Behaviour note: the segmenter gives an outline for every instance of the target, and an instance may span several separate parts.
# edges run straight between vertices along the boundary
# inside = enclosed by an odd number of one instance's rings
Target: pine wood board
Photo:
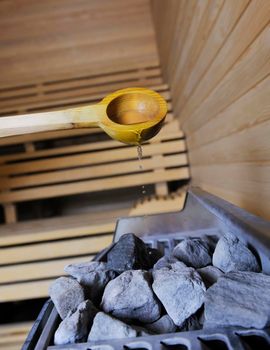
[[[250,0],[241,0],[236,2],[233,0],[226,0],[208,36],[205,40],[205,43],[197,60],[193,67],[188,72],[189,75],[185,84],[183,84],[181,94],[178,94],[179,90],[176,92],[172,91],[175,98],[175,108],[180,114],[180,112],[188,99],[193,92],[200,81],[206,73],[230,33],[248,4]]]
[[[45,3],[28,0],[18,7],[16,0],[10,0],[0,5],[2,42],[3,48],[0,55],[0,62],[2,69],[2,86],[30,84],[38,80],[55,80],[85,73],[92,74],[116,69],[120,66],[127,67],[147,62],[158,62],[158,58],[155,43],[149,4],[147,0],[131,0],[127,2],[123,0],[85,1],[81,0],[75,3],[70,0],[59,0],[56,5],[53,0],[49,0]],[[4,45],[7,41],[10,45]]]
[[[245,11],[240,18],[236,26],[218,53],[205,75],[196,86],[196,88],[181,112],[181,121],[187,120],[202,103],[223,78],[226,73],[230,72],[234,64],[239,61],[241,65],[241,61],[240,57],[245,53],[248,55],[247,49],[264,29],[269,21],[270,9],[270,2],[263,0],[251,1]],[[261,55],[253,55],[260,61]],[[245,78],[252,78],[251,73]],[[253,72],[256,73],[258,66],[252,66],[257,69]],[[252,27],[249,23],[253,23]],[[262,46],[259,50],[263,50]],[[241,80],[237,82],[241,84]],[[266,56],[263,55],[262,58]]]
[[[0,195],[0,203],[18,202],[37,199],[57,197],[67,195],[82,193],[99,191],[100,189],[105,190],[109,190],[119,188],[123,188],[141,185],[142,183],[146,185],[166,181],[176,181],[182,179],[189,179],[189,174],[188,167],[184,167],[177,169],[171,169],[165,170],[153,176],[153,173],[144,173],[139,176],[135,174],[120,176],[109,178],[93,180],[86,180],[75,183],[61,184],[60,185],[44,186],[38,188],[19,190],[12,192],[2,192]]]
[[[237,137],[241,137],[242,133],[247,129],[255,127],[259,124],[269,120],[270,116],[270,101],[269,97],[270,89],[270,76],[267,76],[264,80],[252,88],[248,92],[238,99],[223,111],[216,115],[216,117],[208,122],[188,137],[188,150],[191,151],[199,148],[205,145],[218,141],[236,133],[240,133]],[[236,146],[239,152],[238,140],[236,140]],[[252,142],[256,141],[258,140],[254,140]]]
[[[87,237],[75,238],[67,240],[62,241],[44,242],[34,244],[30,244],[25,246],[20,246],[2,249],[0,259],[0,264],[7,264],[28,262],[38,260],[46,260],[64,257],[69,257],[76,256],[78,252],[82,255],[87,255],[91,256],[97,253],[101,250],[108,246],[112,241],[112,234],[106,234],[104,235],[99,235],[91,237]]]
[[[186,120],[183,124],[184,131],[189,135],[191,134],[213,118],[215,118],[218,113],[227,107],[263,80],[270,72],[270,26],[267,26],[260,34],[241,58],[231,69],[228,73],[209,95],[192,114],[188,121]],[[251,67],[255,67],[253,69],[251,75]],[[270,6],[269,8],[269,17],[270,15]]]

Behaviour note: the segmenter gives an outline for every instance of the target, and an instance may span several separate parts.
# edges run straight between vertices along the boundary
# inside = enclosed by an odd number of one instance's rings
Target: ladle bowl
[[[144,88],[128,88],[120,90],[108,95],[98,103],[94,105],[78,107],[54,112],[46,112],[26,115],[2,117],[0,119],[0,137],[4,137],[30,133],[64,129],[92,127],[100,127],[111,137],[116,140],[129,144],[140,144],[156,135],[159,131],[165,118],[167,111],[167,106],[166,102],[161,95],[151,90]]]

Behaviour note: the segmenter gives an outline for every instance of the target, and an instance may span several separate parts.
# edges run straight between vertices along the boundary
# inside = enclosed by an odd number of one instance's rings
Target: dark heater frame
[[[197,188],[191,188],[188,192],[183,211],[162,214],[122,218],[118,220],[114,237],[114,243],[125,233],[134,233],[142,239],[150,246],[158,249],[165,254],[169,251],[185,237],[199,237],[203,235],[219,237],[229,230],[234,234],[250,248],[259,259],[264,273],[270,274],[270,223],[226,201]],[[64,345],[51,345],[54,333],[60,321],[58,314],[51,300],[48,300],[42,309],[29,334],[21,350],[74,350],[113,350],[126,349],[149,350],[182,349],[192,350],[215,349],[243,350],[248,349],[270,349],[270,329],[246,329],[238,327],[234,327],[203,329],[197,331],[181,332],[159,335],[92,342]],[[106,261],[106,255],[111,246],[95,256],[95,261]]]

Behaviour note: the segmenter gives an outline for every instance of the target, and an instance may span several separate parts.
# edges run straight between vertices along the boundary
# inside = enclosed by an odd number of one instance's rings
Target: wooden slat
[[[33,322],[23,322],[19,323],[15,323],[5,324],[0,325],[0,336],[1,340],[0,345],[0,349],[9,350],[20,350],[22,345],[24,342],[32,326]]]
[[[186,6],[160,0],[154,0],[159,4],[154,6],[154,23],[160,26],[157,30],[157,41],[159,45],[162,65],[164,75],[172,89],[172,99],[174,103],[174,113],[178,116],[180,124],[186,135],[192,179],[192,183],[228,200],[268,220],[270,211],[269,207],[268,182],[266,175],[270,158],[269,139],[269,126],[270,110],[269,104],[270,88],[269,84],[270,64],[270,2],[266,0],[251,1],[247,0],[225,0],[215,20],[211,21],[207,14],[208,7],[200,21],[195,23],[194,17],[186,22],[190,12]],[[168,10],[167,23],[172,19],[175,28],[166,32],[166,25],[162,21],[164,10]],[[165,44],[160,43],[165,37],[167,42],[173,42],[169,51],[164,50]],[[180,33],[189,27],[185,40],[180,39]],[[203,28],[211,28],[203,38]],[[198,18],[198,6],[193,13]],[[178,12],[173,14],[173,9]],[[182,14],[178,13],[182,8]]]
[[[100,222],[95,221],[89,214],[85,215],[79,215],[66,217],[64,220],[61,218],[43,219],[8,225],[1,225],[0,228],[1,232],[0,239],[0,245],[1,247],[19,244],[25,244],[31,242],[40,242],[59,239],[75,238],[81,236],[88,236],[113,232],[115,228],[115,222],[111,218],[106,220],[104,217]]]
[[[182,106],[185,94],[184,89],[187,82],[190,76],[193,72],[194,66],[196,65],[199,56],[213,28],[217,21],[218,17],[223,5],[226,6],[223,0],[220,1],[209,1],[206,9],[203,15],[196,31],[197,32],[192,35],[196,34],[193,41],[189,37],[190,47],[190,51],[186,53],[186,57],[185,61],[182,65],[180,73],[180,64],[176,66],[175,76],[180,78],[174,81],[173,80],[171,88],[174,90],[174,96],[179,96],[175,102],[178,106]],[[237,4],[234,4],[234,11],[237,11]],[[184,61],[184,56],[181,60]],[[180,90],[183,93],[179,94]],[[194,24],[193,26],[193,32],[194,30]]]
[[[112,148],[119,148],[126,147],[126,145],[117,141],[113,140],[107,140],[105,141],[100,141],[84,144],[52,148],[54,149],[37,150],[32,153],[14,153],[7,155],[0,156],[0,163],[6,163],[12,161],[16,161],[25,159],[38,158],[46,157],[56,155],[77,153],[87,151],[93,151]],[[165,125],[156,137],[150,140],[150,144],[153,141],[161,141],[171,139],[179,138],[183,138],[185,136],[181,130],[177,131],[178,122],[169,122],[174,124],[173,127],[175,128],[173,133],[168,134],[168,131],[170,131],[171,125],[165,124]]]
[[[193,165],[208,164],[217,164],[251,162],[255,159],[256,163],[269,161],[269,155],[270,147],[269,142],[270,136],[270,113],[269,116],[269,120],[266,121],[250,128],[246,128],[243,130],[211,143],[189,152],[189,158]]]
[[[9,343],[12,344],[16,343],[23,344],[23,341],[24,343],[26,337],[25,334],[15,334],[17,335],[12,335],[12,339],[11,340],[9,335],[2,335],[0,338],[0,349],[1,347],[2,346],[6,346],[8,342]]]
[[[202,35],[201,23],[209,5],[211,1],[205,0],[207,1],[198,1],[194,10],[192,18],[191,17],[189,28],[184,42],[181,49],[181,53],[176,65],[172,67],[171,74],[176,76],[181,77],[183,71],[184,71],[186,63],[192,58],[194,59],[194,56],[192,56],[193,46],[194,42],[197,43],[197,36]],[[173,81],[172,90],[175,86],[181,82],[181,79]]]
[[[2,324],[0,326],[0,336],[4,335],[8,335],[24,333],[28,333],[32,326],[32,322],[20,322],[22,323],[18,323]]]
[[[185,84],[183,84],[181,94],[179,93],[179,89],[172,94],[177,98],[175,101],[175,108],[180,113],[185,103],[203,76],[207,71],[222,46],[239,18],[248,4],[250,0],[240,0],[236,2],[233,0],[226,0],[212,29],[208,36],[203,47],[195,65],[188,71],[189,75]],[[182,79],[177,77],[175,80]]]
[[[0,189],[4,189],[8,187],[9,189],[22,188],[47,184],[65,183],[71,181],[77,181],[85,179],[89,179],[134,173],[140,173],[141,171],[138,165],[138,160],[133,160],[122,163],[114,163],[109,165],[102,165],[79,168],[80,169],[71,169],[59,171],[48,172],[41,174],[20,176],[12,178],[3,178],[0,183]],[[161,163],[158,163],[156,157],[142,160],[143,170],[145,171],[163,168],[187,165],[187,159],[186,154],[178,154],[164,157]]]
[[[0,146],[5,146],[10,145],[21,144],[29,141],[33,142],[41,140],[59,139],[69,137],[74,137],[92,134],[98,134],[102,132],[99,128],[85,128],[83,129],[73,129],[63,130],[53,131],[41,133],[31,134],[19,135],[15,137],[9,137],[1,138],[0,141]]]
[[[40,105],[41,103],[45,106],[52,104],[56,104],[58,105],[64,101],[69,102],[69,97],[74,101],[80,101],[77,99],[89,99],[89,96],[100,93],[104,96],[109,93],[117,90],[136,85],[139,85],[143,87],[147,87],[153,85],[158,85],[162,83],[162,77],[156,77],[143,81],[133,82],[135,81],[125,82],[118,82],[113,84],[89,87],[83,87],[85,88],[57,91],[49,94],[24,96],[18,97],[14,100],[14,99],[1,100],[1,114],[5,111],[17,109],[22,109],[26,110],[32,109]]]
[[[0,112],[2,116],[6,114],[17,114],[11,111],[17,110],[20,114],[25,114],[28,110],[29,112],[40,111],[45,111],[75,107],[81,105],[87,105],[98,102],[104,98],[107,95],[113,91],[132,86],[137,85],[155,90],[165,97],[164,98],[170,101],[170,94],[160,78],[156,78],[148,81],[128,82],[107,87],[101,86],[97,89],[95,88],[91,93],[90,91],[81,93],[76,90],[59,95],[55,93],[48,95],[42,95],[42,101],[33,96],[28,97],[30,98],[22,97],[21,103],[18,99],[5,102],[4,100],[1,104]]]
[[[27,1],[20,5],[17,12],[12,11],[18,6],[16,0],[10,0],[7,7],[6,2],[0,4],[0,18],[2,38],[2,48],[0,56],[0,62],[2,69],[1,81],[3,86],[25,85],[46,80],[50,81],[63,79],[84,74],[90,75],[113,71],[120,67],[127,69],[136,68],[143,63],[148,65],[157,64],[158,60],[148,0],[131,0],[127,3],[123,0],[116,0],[112,3],[108,0],[101,1],[95,0],[89,2],[81,1],[75,3],[70,0],[60,0],[56,3],[52,0],[48,0],[45,5],[41,2]]]
[[[35,189],[19,190],[12,192],[0,194],[0,203],[18,202],[37,199],[57,197],[67,195],[89,192],[94,192],[102,188],[102,190],[110,190],[118,188],[123,188],[141,185],[142,183],[147,184],[151,184],[166,181],[174,181],[189,178],[188,168],[186,167],[176,169],[169,169],[163,172],[161,172],[153,176],[153,173],[144,173],[139,176],[136,174],[122,176],[118,176],[111,178],[92,180],[81,181],[76,183],[65,184],[50,186],[45,186]]]
[[[20,246],[8,248],[2,248],[1,253],[0,260],[0,264],[8,264],[22,262],[20,263],[38,260],[61,258],[61,257],[76,256],[80,251],[80,255],[84,255],[88,254],[91,256],[96,253],[103,249],[111,243],[113,235],[111,233],[106,235],[102,235],[91,237],[86,237],[75,239],[71,239],[63,241],[49,242],[32,245]]]
[[[30,280],[37,280],[49,278],[55,278],[60,276],[65,275],[64,269],[65,265],[85,262],[90,260],[94,257],[92,256],[85,257],[80,257],[63,259],[41,262],[37,262],[14,265],[3,267],[0,268],[0,284],[20,282]]]
[[[43,82],[34,85],[22,87],[17,87],[5,89],[1,90],[0,101],[1,101],[7,98],[15,98],[26,96],[31,94],[35,95],[39,93],[41,100],[41,96],[40,91],[43,94],[53,93],[62,92],[66,90],[78,89],[87,87],[91,87],[99,86],[103,87],[104,91],[106,90],[106,85],[110,85],[111,83],[126,82],[128,83],[133,81],[161,76],[161,71],[159,67],[150,67],[150,69],[141,69],[121,72],[121,71],[110,74],[88,77],[87,76],[74,78],[69,80],[50,82],[49,83]],[[97,93],[96,89],[94,92]]]
[[[201,3],[195,0],[191,0],[186,3],[185,9],[185,13],[183,13],[183,18],[181,15],[178,19],[181,24],[180,28],[175,28],[174,39],[176,39],[177,45],[171,47],[172,53],[170,55],[167,64],[163,66],[166,72],[167,69],[169,76],[173,75],[173,70],[180,58],[182,50],[185,44],[188,39],[188,32],[190,28],[192,19],[196,10],[196,8],[201,6]],[[164,1],[164,11],[166,11],[166,4]],[[175,3],[171,5],[175,8]],[[165,40],[170,40],[167,36]],[[163,29],[166,30],[166,27]],[[161,55],[163,54],[165,53],[161,53]]]
[[[8,302],[16,300],[16,301],[23,300],[39,298],[44,298],[48,297],[48,290],[50,285],[53,281],[53,279],[49,280],[46,280],[30,282],[26,282],[18,284],[8,284],[0,287],[0,302]],[[20,289],[20,290],[19,294],[18,292],[18,285]]]
[[[207,166],[194,166],[192,169],[192,175],[194,184],[241,207],[252,213],[268,220],[270,220],[269,208],[270,196],[270,191],[269,174],[270,168],[269,164],[239,163],[241,164],[234,163],[236,164],[222,164]]]
[[[2,175],[30,173],[31,172],[41,172],[56,169],[60,169],[92,164],[91,165],[122,160],[129,159],[137,159],[137,149],[134,147],[126,147],[128,148],[103,151],[99,151],[92,153],[86,153],[74,155],[67,157],[59,157],[42,160],[21,162],[16,164],[2,165],[0,167],[0,174]],[[175,152],[184,152],[186,148],[184,141],[180,140],[157,144],[148,144],[143,147],[143,154],[145,157],[157,154],[165,154]]]

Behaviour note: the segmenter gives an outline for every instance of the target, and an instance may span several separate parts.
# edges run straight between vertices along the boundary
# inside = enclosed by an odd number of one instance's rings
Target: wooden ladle
[[[4,117],[0,117],[0,137],[4,137],[32,133],[64,129],[96,127],[100,127],[111,137],[116,140],[129,144],[140,144],[156,135],[159,131],[165,118],[167,111],[167,105],[162,96],[151,90],[144,88],[128,88],[120,90],[108,95],[98,103],[94,105],[78,107],[59,111],[48,112]]]

